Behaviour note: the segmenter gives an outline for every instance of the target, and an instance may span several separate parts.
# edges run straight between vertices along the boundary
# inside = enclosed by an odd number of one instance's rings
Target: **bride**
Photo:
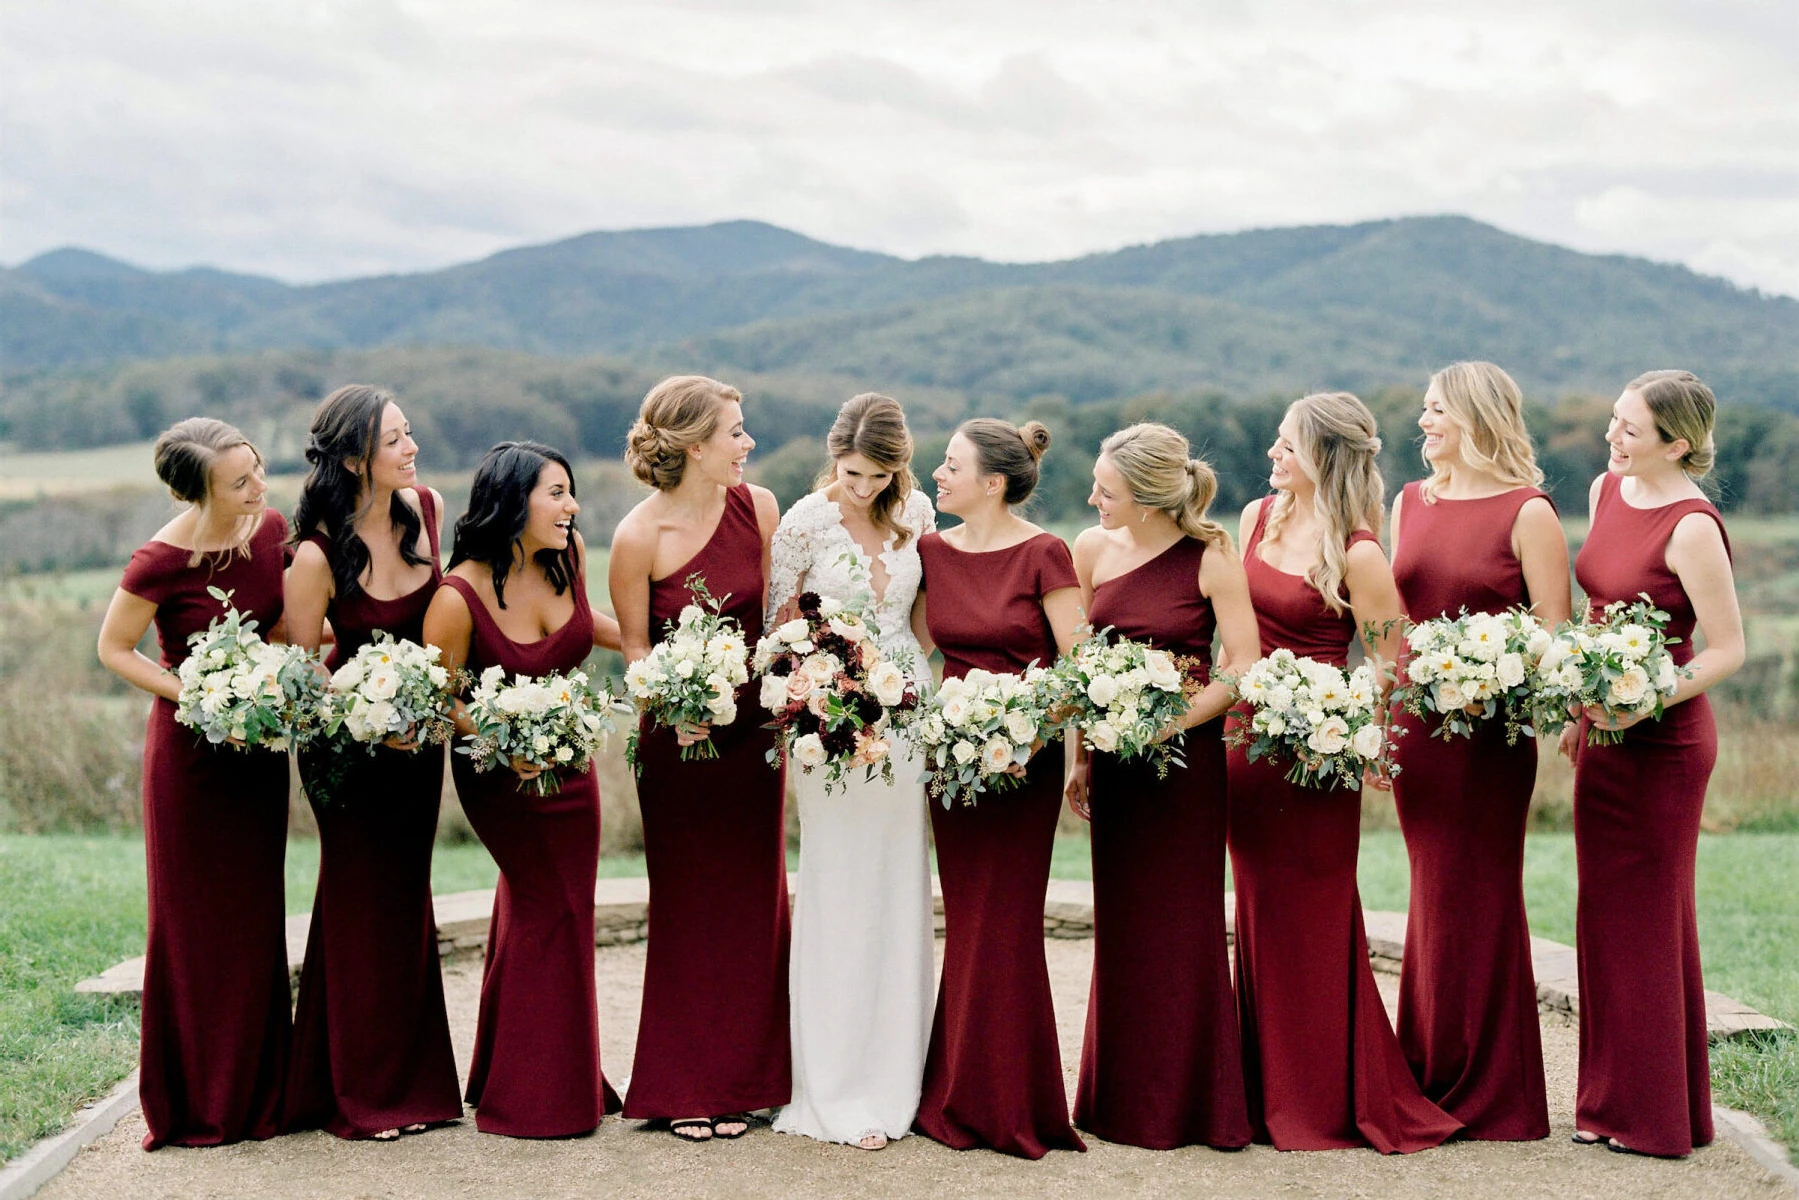
[[[893,784],[847,775],[848,790],[826,795],[821,775],[789,774],[797,793],[802,843],[790,966],[793,1096],[775,1122],[776,1130],[876,1150],[909,1131],[917,1108],[933,1010],[933,933],[925,803],[919,761],[898,737],[893,750]],[[772,540],[768,610],[771,623],[790,609],[802,590],[847,601],[863,593],[883,651],[910,655],[915,675],[927,672],[918,539],[935,528],[933,508],[911,474],[912,439],[897,401],[870,392],[844,403],[826,439],[834,463],[816,490],[789,508]]]

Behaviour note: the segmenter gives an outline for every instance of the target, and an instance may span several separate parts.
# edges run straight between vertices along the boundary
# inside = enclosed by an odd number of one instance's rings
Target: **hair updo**
[[[1694,481],[1702,479],[1712,470],[1715,462],[1714,426],[1716,407],[1715,396],[1709,387],[1688,370],[1651,370],[1632,380],[1627,389],[1641,396],[1652,414],[1658,434],[1665,443],[1685,439],[1690,447],[1679,463],[1682,470]]]
[[[915,531],[902,522],[907,499],[918,483],[910,467],[914,444],[900,404],[891,397],[871,392],[857,395],[842,405],[827,435],[826,448],[833,462],[819,477],[814,487],[823,488],[835,479],[837,462],[851,454],[860,454],[884,470],[893,473],[888,484],[869,506],[870,519],[878,531],[894,535],[897,546],[904,546]]]
[[[1114,433],[1101,442],[1100,453],[1123,478],[1136,504],[1168,514],[1183,533],[1221,549],[1231,549],[1231,539],[1222,525],[1208,518],[1207,510],[1217,491],[1216,474],[1207,462],[1190,457],[1190,443],[1177,431],[1160,423],[1139,423]]]
[[[1020,427],[996,418],[976,418],[962,423],[955,432],[974,445],[976,453],[976,469],[979,474],[1000,474],[1006,479],[1004,502],[1009,505],[1022,504],[1036,488],[1040,474],[1040,460],[1052,441],[1050,432],[1042,422],[1032,420]]]
[[[687,450],[708,440],[716,431],[720,412],[726,403],[742,403],[742,394],[735,388],[705,376],[689,375],[668,377],[649,390],[640,408],[640,414],[628,433],[624,460],[639,480],[663,492],[679,486],[687,466]]]
[[[204,505],[210,498],[212,469],[221,455],[239,445],[250,447],[259,467],[263,459],[248,438],[234,426],[216,418],[194,417],[180,421],[160,435],[154,445],[153,458],[155,473],[178,501]]]

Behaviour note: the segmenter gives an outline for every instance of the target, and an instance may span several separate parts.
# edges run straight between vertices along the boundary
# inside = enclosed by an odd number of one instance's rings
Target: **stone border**
[[[1753,1114],[1714,1104],[1713,1109],[1716,1130],[1743,1148],[1759,1165],[1782,1181],[1792,1191],[1799,1195],[1799,1167],[1795,1167],[1784,1147],[1770,1138],[1763,1124]]]
[[[39,1141],[23,1154],[0,1169],[0,1200],[25,1200],[53,1178],[87,1145],[111,1131],[120,1119],[137,1107],[138,1072],[134,1070],[104,1098],[77,1112],[72,1125],[61,1132]]]

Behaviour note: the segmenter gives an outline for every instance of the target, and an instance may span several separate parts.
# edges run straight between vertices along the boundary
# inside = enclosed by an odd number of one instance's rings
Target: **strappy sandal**
[[[754,1120],[747,1112],[713,1117],[710,1123],[714,1138],[725,1140],[734,1140],[747,1134]],[[719,1128],[721,1124],[742,1126],[734,1132],[727,1132]]]
[[[668,1127],[670,1132],[679,1140],[695,1144],[709,1142],[714,1136],[713,1121],[705,1118],[671,1120]]]
[[[872,1129],[863,1133],[855,1144],[860,1149],[867,1151],[877,1151],[885,1148],[889,1143],[889,1139],[883,1130]]]
[[[389,1128],[371,1134],[368,1140],[380,1142],[391,1142],[398,1141],[401,1136],[401,1130],[397,1128]]]
[[[1581,1137],[1578,1131],[1570,1136],[1570,1140],[1575,1146],[1587,1147],[1603,1146],[1607,1144],[1607,1139],[1600,1135],[1595,1135],[1590,1138]]]

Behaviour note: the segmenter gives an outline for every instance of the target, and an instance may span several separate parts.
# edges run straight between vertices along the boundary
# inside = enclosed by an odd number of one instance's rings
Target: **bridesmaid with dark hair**
[[[442,747],[418,748],[400,737],[367,758],[352,750],[347,772],[326,804],[308,790],[321,835],[320,870],[296,1012],[294,1054],[287,1085],[286,1128],[324,1128],[339,1137],[387,1140],[462,1116],[441,978],[429,876],[445,767]],[[333,672],[380,632],[421,644],[424,616],[440,580],[441,497],[417,483],[416,449],[405,415],[389,393],[366,385],[349,385],[325,398],[314,417],[306,456],[311,466],[295,512],[295,552],[286,580],[288,633],[295,643],[317,651],[327,616],[336,641],[324,665]],[[325,765],[315,753],[301,756],[302,780],[312,779]]]
[[[1525,823],[1536,776],[1537,745],[1529,736],[1507,746],[1503,720],[1479,721],[1471,737],[1437,737],[1436,722],[1399,715],[1408,734],[1395,744],[1394,796],[1410,859],[1411,883],[1397,1027],[1400,1043],[1426,1095],[1463,1124],[1465,1137],[1503,1141],[1544,1138],[1549,1129],[1536,993],[1523,891]],[[1527,606],[1551,630],[1569,618],[1570,594],[1567,547],[1554,506],[1537,486],[1542,480],[1523,419],[1521,391],[1507,373],[1489,362],[1452,364],[1432,377],[1419,419],[1429,479],[1407,484],[1392,503],[1393,571],[1406,614],[1413,622]]]
[[[1287,1151],[1372,1147],[1384,1153],[1406,1153],[1438,1145],[1460,1126],[1421,1093],[1395,1037],[1370,967],[1356,876],[1362,798],[1356,790],[1310,788],[1285,781],[1288,761],[1249,760],[1241,747],[1229,752],[1229,840],[1236,899],[1236,976],[1248,1102],[1255,1139]],[[1264,655],[1280,648],[1341,667],[1360,626],[1369,658],[1390,669],[1399,643],[1400,599],[1376,534],[1384,508],[1376,421],[1364,404],[1348,393],[1316,393],[1290,405],[1269,453],[1274,495],[1246,506],[1241,519],[1246,571]]]
[[[1251,1141],[1223,914],[1227,777],[1222,718],[1234,699],[1230,682],[1210,677],[1213,633],[1221,633],[1227,657],[1245,663],[1257,657],[1258,633],[1243,566],[1225,529],[1206,515],[1217,484],[1210,465],[1191,457],[1187,439],[1165,425],[1139,423],[1105,438],[1093,469],[1092,504],[1101,524],[1081,532],[1073,558],[1090,625],[1185,658],[1199,691],[1168,735],[1181,732],[1184,763],[1159,779],[1153,765],[1086,748],[1075,734],[1076,768],[1067,788],[1072,807],[1091,822],[1095,934],[1093,975],[1075,1113],[1076,1125],[1105,1139],[1159,1150],[1194,1144],[1236,1149]]]
[[[789,910],[785,866],[784,769],[771,769],[765,755],[776,746],[772,731],[760,727],[754,681],[739,690],[736,719],[719,725],[639,726],[640,801],[651,901],[641,1020],[625,1116],[663,1122],[683,1140],[735,1139],[748,1132],[750,1111],[788,1104],[791,1092],[788,992]],[[664,379],[648,393],[628,437],[626,460],[640,480],[657,490],[621,520],[611,546],[610,587],[628,663],[641,659],[663,637],[664,624],[696,599],[685,582],[697,573],[752,648],[761,633],[771,540],[780,520],[773,493],[743,482],[744,463],[755,444],[744,426],[740,392],[701,375]],[[679,750],[709,738],[718,756],[682,761]]]
[[[1715,723],[1706,692],[1741,666],[1745,650],[1728,540],[1720,515],[1697,484],[1713,467],[1715,402],[1711,390],[1689,371],[1659,370],[1636,377],[1618,397],[1607,432],[1608,470],[1592,483],[1590,533],[1576,559],[1576,578],[1595,608],[1644,593],[1670,617],[1666,633],[1683,640],[1669,649],[1685,671],[1660,720],[1612,718],[1592,708],[1564,732],[1561,749],[1575,760],[1574,813],[1578,874],[1577,945],[1581,999],[1579,1068],[1574,1141],[1624,1152],[1677,1158],[1713,1141],[1705,1001],[1696,924],[1695,864],[1702,807],[1717,748]],[[1593,727],[1624,732],[1618,745],[1586,745],[1586,734]],[[1694,654],[1695,629],[1706,648]]]
[[[154,697],[146,731],[143,784],[149,919],[141,1008],[139,1099],[148,1128],[143,1147],[215,1145],[277,1134],[290,1041],[283,865],[287,823],[288,764],[286,754],[212,744],[174,719],[181,685],[174,671],[188,654],[188,639],[225,610],[207,589],[221,588],[269,641],[281,638],[285,520],[267,506],[261,456],[237,429],[213,418],[190,418],[160,435],[154,449],[156,475],[186,507],[134,553],[102,622],[97,653],[104,666]],[[161,649],[160,665],[135,649],[153,622]]]
[[[955,1149],[987,1148],[1036,1160],[1053,1149],[1085,1150],[1069,1121],[1043,938],[1044,900],[1065,781],[1063,752],[1052,742],[1032,757],[1019,788],[947,809],[930,801],[946,923],[943,968],[916,1124],[918,1131]],[[920,539],[928,632],[944,657],[944,677],[962,677],[972,668],[1015,674],[1033,663],[1046,666],[1071,646],[1081,617],[1079,584],[1066,543],[1014,513],[1036,486],[1050,431],[1034,420],[1021,428],[983,417],[959,427],[933,477],[939,511],[959,517],[961,525]]]
[[[594,966],[594,892],[599,851],[600,797],[593,773],[558,772],[557,789],[542,797],[521,785],[542,773],[528,764],[476,773],[466,755],[451,760],[457,792],[470,823],[500,868],[466,1097],[480,1131],[518,1137],[559,1137],[588,1133],[620,1105],[601,1068]],[[467,512],[457,521],[449,569],[425,616],[424,635],[448,668],[465,667],[475,675],[496,664],[510,677],[576,670],[596,645],[618,648],[617,624],[589,607],[572,469],[561,453],[535,442],[502,442],[489,451],[475,471]],[[474,730],[459,705],[457,726],[466,734]]]

